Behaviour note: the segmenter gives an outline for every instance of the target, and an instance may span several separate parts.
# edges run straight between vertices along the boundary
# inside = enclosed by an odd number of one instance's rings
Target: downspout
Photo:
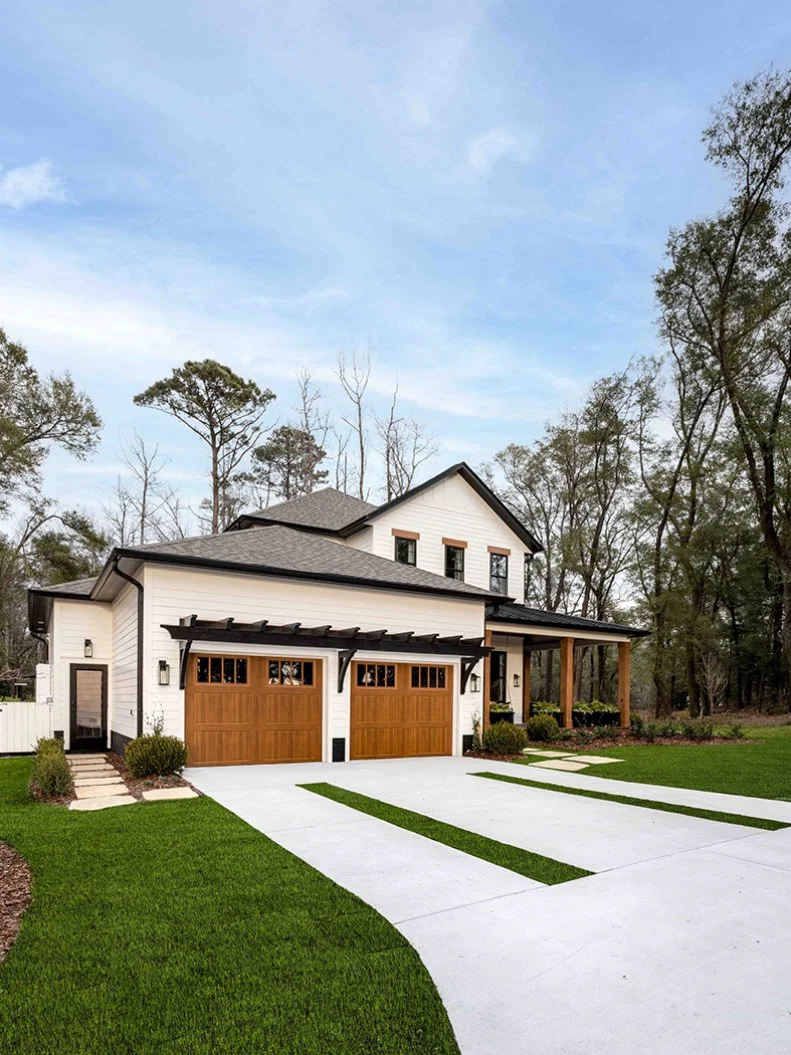
[[[44,663],[48,663],[49,659],[49,643],[47,637],[44,635],[30,631],[30,636],[40,642],[44,645]]]
[[[117,557],[113,567],[113,572],[137,589],[137,682],[136,691],[137,709],[136,724],[138,737],[142,736],[143,732],[143,664],[144,660],[143,653],[144,631],[144,588],[142,583],[121,570],[118,566],[118,559]]]

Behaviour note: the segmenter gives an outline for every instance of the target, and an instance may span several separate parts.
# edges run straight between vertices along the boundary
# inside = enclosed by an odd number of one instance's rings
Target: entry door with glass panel
[[[71,665],[71,727],[70,750],[101,749],[106,748],[107,690],[107,667],[103,665]]]

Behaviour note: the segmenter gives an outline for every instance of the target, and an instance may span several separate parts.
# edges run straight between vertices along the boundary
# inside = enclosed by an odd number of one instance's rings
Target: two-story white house
[[[571,725],[574,644],[613,643],[619,648],[619,696],[623,723],[629,720],[629,640],[644,631],[524,607],[524,565],[542,547],[532,534],[469,467],[462,462],[390,502],[376,506],[330,488],[241,517],[221,534],[113,550],[98,577],[29,591],[29,629],[46,642],[53,730],[73,750],[109,747],[122,753],[127,742],[156,724],[188,741],[191,765],[344,760],[461,753],[470,743],[475,719],[488,725],[490,701],[512,704],[517,722],[528,714],[531,654],[540,647],[561,649],[561,702],[565,724]]]

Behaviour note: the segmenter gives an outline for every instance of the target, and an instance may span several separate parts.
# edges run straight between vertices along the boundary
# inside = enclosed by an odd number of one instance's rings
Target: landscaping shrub
[[[659,734],[660,736],[658,723],[649,722],[644,724],[640,734],[641,739],[648,743],[653,743]]]
[[[577,701],[573,704],[572,715],[572,721],[575,728],[589,728],[619,726],[620,718],[619,708],[615,705],[595,700],[590,702],[584,701]],[[545,715],[551,715],[559,724],[561,717],[561,711],[559,706],[550,702],[542,701],[532,705],[531,712],[534,716]]]
[[[672,721],[667,721],[658,725],[657,735],[664,738],[672,738],[676,736],[679,731],[678,725]]]
[[[504,755],[519,754],[527,744],[527,736],[523,728],[507,723],[499,723],[488,728],[483,735],[483,750],[489,754]]]
[[[165,736],[156,731],[155,733],[139,737],[128,744],[125,749],[124,758],[131,775],[136,778],[177,773],[187,765],[187,748],[183,740],[173,736]]]
[[[525,731],[530,741],[547,742],[557,739],[560,733],[560,726],[554,717],[549,714],[538,714],[527,721],[525,725]]]
[[[686,722],[682,728],[682,737],[695,741],[703,741],[712,740],[714,736],[714,728],[712,722]]]
[[[639,713],[632,713],[630,719],[630,727],[632,732],[637,736],[641,735],[645,726],[645,721]]]
[[[71,771],[65,755],[62,740],[43,738],[37,741],[30,778],[29,789],[32,796],[39,795],[49,797],[67,795],[71,791],[72,785]]]
[[[735,740],[743,739],[745,731],[743,726],[738,724],[734,724],[722,728],[721,732],[721,736],[726,739]]]

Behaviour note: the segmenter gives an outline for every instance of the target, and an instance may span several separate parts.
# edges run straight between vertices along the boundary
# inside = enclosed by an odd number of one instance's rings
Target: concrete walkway
[[[468,773],[485,769],[540,777],[511,765],[449,758],[416,760],[188,770],[187,777],[208,794],[382,912],[414,944],[437,984],[465,1055],[569,1055],[602,1051],[617,1055],[685,1052],[743,1053],[791,1051],[791,1007],[786,980],[791,918],[787,905],[791,881],[791,829],[773,833],[473,778]],[[549,888],[304,791],[295,784],[325,780],[598,872],[595,876]],[[634,796],[635,785],[543,770],[540,780],[588,785]],[[749,813],[742,798],[689,792],[708,808]],[[651,787],[643,797],[658,799],[674,790]],[[791,820],[791,804],[774,803],[778,810]]]

